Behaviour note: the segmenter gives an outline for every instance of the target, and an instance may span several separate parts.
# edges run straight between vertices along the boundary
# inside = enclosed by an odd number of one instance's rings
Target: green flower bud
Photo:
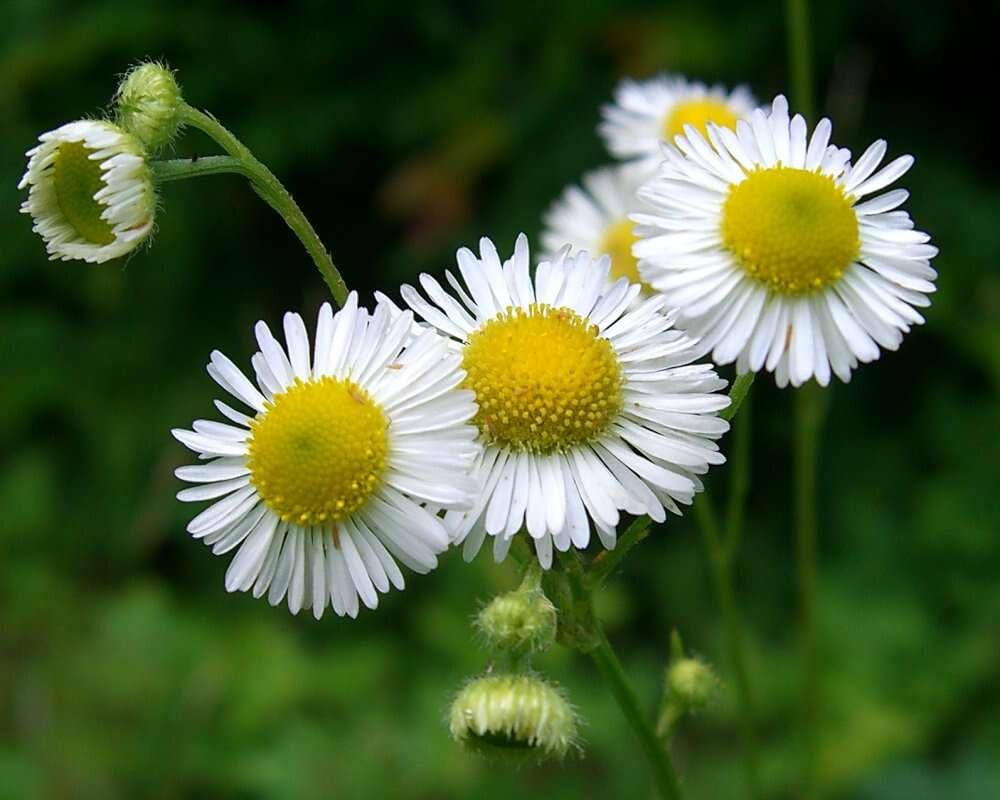
[[[514,656],[545,651],[555,640],[557,625],[557,615],[556,608],[540,589],[523,584],[519,589],[496,597],[479,612],[475,624],[482,633],[491,651],[510,653]]]
[[[177,134],[182,124],[181,111],[184,103],[181,90],[172,71],[165,66],[154,62],[148,62],[136,66],[127,73],[116,91],[115,102],[118,124],[138,138],[151,152],[170,142]]]
[[[698,709],[708,705],[720,683],[710,667],[696,658],[686,657],[672,661],[667,670],[667,684],[672,699],[689,709]]]
[[[533,675],[486,675],[472,680],[459,692],[451,707],[450,728],[453,737],[470,751],[484,756],[516,761],[539,760],[563,756],[576,745],[577,723],[573,708],[560,690],[541,678]]]

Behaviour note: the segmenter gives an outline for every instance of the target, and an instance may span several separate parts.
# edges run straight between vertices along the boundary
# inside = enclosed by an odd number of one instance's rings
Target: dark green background
[[[128,261],[97,266],[47,261],[14,188],[36,134],[106,105],[118,74],[142,56],[164,57],[178,70],[189,101],[214,112],[287,182],[352,284],[365,295],[451,264],[455,248],[489,234],[507,252],[521,229],[537,240],[541,213],[563,186],[606,159],[594,130],[599,107],[620,77],[671,69],[711,81],[748,82],[762,99],[787,90],[782,3],[216,3],[52,2],[5,0],[0,28],[0,532],[0,798],[647,797],[647,770],[625,725],[585,661],[558,651],[539,665],[566,686],[586,722],[583,760],[520,770],[473,761],[450,743],[443,721],[451,692],[487,658],[470,642],[469,617],[483,600],[514,583],[513,568],[447,555],[441,567],[355,620],[300,618],[222,588],[225,563],[183,532],[192,510],[175,501],[173,469],[190,458],[167,432],[209,413],[216,390],[202,368],[212,347],[245,364],[253,350],[251,324],[293,307],[313,318],[325,289],[290,233],[238,178],[219,176],[165,187],[154,245]],[[993,52],[993,24],[948,2],[880,4],[854,0],[815,8],[817,88],[839,143],[860,152],[874,137],[888,138],[891,156],[912,151],[909,211],[941,248],[939,289],[926,326],[834,390],[821,470],[822,770],[830,796],[868,800],[1000,797],[1000,544],[997,503],[1000,364],[1000,205],[990,112],[996,98],[978,61]],[[793,567],[789,515],[789,394],[760,379],[755,390],[753,480],[739,591],[750,630],[751,673],[758,694],[769,797],[791,797],[799,763]],[[692,522],[673,519],[640,547],[600,603],[645,704],[654,705],[670,628],[728,675],[706,565]],[[685,724],[673,748],[693,799],[741,798],[733,697],[727,687],[713,706]],[[175,148],[182,155],[216,153],[210,142],[191,132]],[[717,494],[726,490],[724,467],[711,475]]]

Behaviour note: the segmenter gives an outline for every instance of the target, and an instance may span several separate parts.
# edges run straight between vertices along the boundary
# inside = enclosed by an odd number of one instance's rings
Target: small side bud
[[[182,124],[181,115],[183,96],[173,72],[165,66],[154,62],[147,62],[132,68],[120,83],[114,99],[118,124],[139,139],[149,151],[154,151],[170,142],[177,134]]]
[[[551,758],[561,758],[577,745],[577,720],[573,708],[560,690],[536,675],[488,675],[471,680],[459,693],[452,704],[450,715],[451,735],[468,750],[483,756],[516,761],[541,761]]]
[[[487,645],[492,651],[507,653],[516,656],[541,652],[550,647],[555,640],[557,627],[557,610],[541,589],[536,577],[530,572],[517,590],[496,597],[478,613],[475,624],[485,638]]]
[[[670,695],[676,702],[690,710],[703,708],[711,701],[719,685],[719,681],[709,666],[697,658],[685,657],[672,662],[667,668],[667,684]]]
[[[665,671],[664,695],[656,728],[658,735],[666,739],[672,736],[679,721],[687,714],[707,706],[712,700],[720,682],[710,667],[700,659],[685,654],[680,634],[675,630],[671,635],[670,658]]]

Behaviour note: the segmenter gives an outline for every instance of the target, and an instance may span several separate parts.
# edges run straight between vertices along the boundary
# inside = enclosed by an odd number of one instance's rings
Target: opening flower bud
[[[182,92],[172,71],[161,64],[150,62],[136,66],[128,72],[116,91],[115,102],[118,124],[138,138],[151,152],[170,142],[177,133],[181,125]]]
[[[453,737],[470,751],[485,756],[518,761],[533,760],[540,761],[555,757],[561,758],[576,744],[577,722],[573,708],[557,687],[534,675],[488,675],[471,680],[459,693],[451,706],[450,729]]]
[[[483,635],[489,648],[495,652],[504,652],[516,655],[540,652],[550,647],[555,640],[557,624],[557,612],[555,607],[540,589],[523,586],[515,591],[495,597],[477,616],[476,625]]]
[[[67,124],[39,136],[39,144],[27,152],[29,159],[26,171],[19,184],[19,189],[29,188],[29,196],[19,209],[33,218],[33,230],[44,239],[50,258],[101,263],[124,255],[138,247],[152,232],[156,207],[155,188],[143,146],[134,136],[108,121],[83,120]]]

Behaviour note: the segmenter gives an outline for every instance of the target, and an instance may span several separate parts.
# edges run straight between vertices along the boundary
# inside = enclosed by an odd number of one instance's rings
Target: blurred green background
[[[537,240],[542,212],[565,184],[607,159],[593,128],[618,79],[671,70],[712,81],[747,82],[762,99],[788,89],[781,2],[244,3],[4,0],[0,42],[0,266],[3,384],[0,394],[0,798],[257,798],[648,797],[648,773],[632,738],[587,661],[558,651],[538,665],[566,686],[586,721],[584,757],[563,764],[516,770],[472,760],[450,743],[443,721],[451,692],[487,660],[470,640],[469,617],[482,601],[515,583],[513,567],[448,554],[441,567],[354,621],[329,616],[319,622],[222,590],[226,563],[184,533],[191,509],[175,501],[174,467],[189,460],[168,430],[210,413],[216,389],[202,368],[212,347],[245,364],[253,350],[251,324],[293,307],[313,318],[325,289],[291,234],[238,178],[215,176],[165,187],[155,246],[129,260],[98,267],[48,262],[14,189],[36,134],[106,105],[120,73],[141,56],[164,58],[178,70],[189,101],[216,113],[286,182],[327,243],[350,284],[364,294],[452,264],[454,249],[487,233],[506,252],[521,229]],[[828,796],[869,800],[1000,797],[1000,550],[997,467],[1000,462],[1000,224],[1000,204],[978,60],[994,50],[993,26],[945,2],[878,4],[852,0],[814,7],[817,90],[838,142],[858,152],[877,136],[890,140],[890,156],[914,152],[908,209],[941,248],[939,289],[924,328],[833,392],[821,469],[822,772]],[[755,390],[751,519],[738,572],[770,797],[793,797],[799,761],[794,584],[788,498],[790,394],[761,379]],[[706,562],[692,521],[672,519],[640,547],[600,603],[644,704],[655,705],[670,628],[728,676]],[[728,682],[714,705],[686,723],[673,746],[692,799],[742,798],[734,701]],[[195,131],[175,147],[181,156],[217,152]],[[722,493],[727,476],[721,467],[710,481]]]

